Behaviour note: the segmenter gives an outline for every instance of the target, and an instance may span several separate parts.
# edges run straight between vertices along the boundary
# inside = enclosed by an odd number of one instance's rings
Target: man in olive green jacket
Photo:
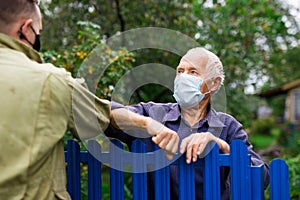
[[[128,111],[122,108],[118,108],[111,111],[109,102],[96,97],[85,88],[66,71],[47,63],[43,63],[38,51],[40,47],[39,37],[42,27],[40,11],[36,0],[0,0],[0,90],[1,94],[0,101],[0,144],[1,148],[0,155],[0,199],[6,200],[15,199],[70,199],[69,195],[66,190],[66,185],[64,151],[62,139],[66,129],[76,129],[78,124],[74,121],[80,123],[81,130],[75,136],[82,139],[93,137],[104,131],[110,122],[119,128],[140,129],[148,132],[152,137],[153,141],[163,148],[170,157],[176,152],[179,139],[176,133],[147,117],[143,117]]]

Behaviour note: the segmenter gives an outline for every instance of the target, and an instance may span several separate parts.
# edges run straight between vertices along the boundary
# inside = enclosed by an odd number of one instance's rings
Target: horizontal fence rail
[[[194,165],[203,165],[203,183],[204,199],[209,200],[221,200],[220,183],[220,167],[225,166],[230,167],[231,200],[259,200],[264,199],[264,172],[263,165],[257,166],[251,166],[250,159],[246,146],[241,140],[233,140],[230,146],[231,150],[231,154],[220,154],[218,145],[215,145],[210,153],[203,158],[194,163],[187,164],[184,155],[169,165],[161,169],[154,171],[154,179],[155,199],[160,200],[170,200],[170,165],[178,165],[179,171],[179,200],[195,200],[195,192]],[[157,164],[157,156],[152,152],[145,153],[146,151],[145,144],[138,140],[134,141],[132,147],[133,152],[142,153],[136,158],[127,156],[121,157],[116,157],[114,148],[110,148],[110,152],[102,152],[101,147],[97,141],[92,140],[88,142],[88,147],[89,151],[80,151],[79,144],[75,141],[69,139],[65,156],[67,167],[67,188],[73,200],[80,200],[81,182],[80,164],[85,163],[88,167],[88,200],[98,200],[102,199],[102,176],[101,167],[103,163],[116,162],[121,167],[129,164],[133,168],[139,164],[139,167]],[[270,196],[271,200],[284,200],[289,199],[289,188],[288,167],[284,160],[278,159],[274,159],[270,165]],[[110,168],[110,200],[124,200],[124,172]],[[147,173],[132,173],[133,200],[147,200]],[[123,150],[123,146],[118,140],[113,140],[112,143]],[[101,162],[92,155],[95,152],[101,157]]]

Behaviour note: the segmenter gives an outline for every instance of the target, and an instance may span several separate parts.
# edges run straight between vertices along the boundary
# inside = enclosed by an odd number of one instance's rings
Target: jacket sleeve
[[[68,124],[70,129],[75,131],[75,136],[79,137],[79,139],[87,139],[95,137],[99,134],[103,134],[109,124],[110,120],[110,102],[107,100],[101,99],[96,96],[92,93],[77,80],[67,76],[68,84],[71,91],[71,108],[70,119]]]

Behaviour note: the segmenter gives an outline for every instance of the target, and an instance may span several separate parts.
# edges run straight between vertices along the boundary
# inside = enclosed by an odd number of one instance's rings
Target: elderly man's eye
[[[179,74],[184,72],[184,70],[180,69],[178,69],[177,72]]]
[[[192,72],[191,70],[191,75],[198,75],[199,73],[198,72],[193,70]]]

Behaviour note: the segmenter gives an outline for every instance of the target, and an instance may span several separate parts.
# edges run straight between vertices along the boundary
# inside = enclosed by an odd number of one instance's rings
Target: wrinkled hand
[[[203,151],[209,142],[214,141],[217,139],[214,135],[209,132],[205,132],[203,133],[195,133],[190,135],[182,140],[182,142],[180,146],[180,152],[182,155],[185,151],[186,153],[186,161],[188,164],[191,163],[191,159],[194,162],[196,162],[198,157]]]
[[[173,159],[173,155],[177,152],[179,140],[179,137],[176,132],[166,127],[162,124],[150,118],[149,119],[147,125],[147,132],[154,137],[152,137],[152,141],[156,144],[162,149],[164,150],[166,155],[167,159],[171,160]]]

